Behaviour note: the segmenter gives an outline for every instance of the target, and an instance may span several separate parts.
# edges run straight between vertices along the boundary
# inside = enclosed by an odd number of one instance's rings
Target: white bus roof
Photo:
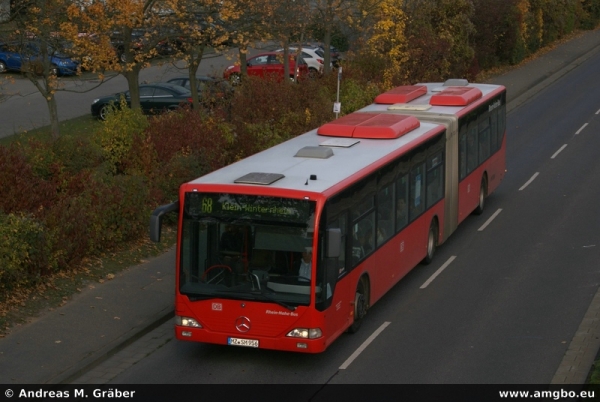
[[[392,95],[387,104],[374,104],[280,144],[189,182],[187,188],[202,184],[229,185],[222,191],[235,192],[237,186],[241,192],[245,192],[248,185],[262,187],[267,191],[274,189],[303,191],[307,193],[324,193],[344,180],[389,157],[411,149],[444,130],[444,126],[410,117],[411,112],[402,110],[402,105],[427,108],[427,114],[458,115],[467,108],[477,104],[479,99],[484,99],[504,88],[496,85],[470,84],[463,80],[451,80],[445,83],[431,83],[400,87],[381,95]],[[431,105],[443,89],[453,95],[441,98],[442,103],[447,101],[461,103],[465,98],[468,105],[450,106]],[[388,103],[395,100],[405,100],[404,104]],[[309,179],[314,175],[316,180]],[[373,136],[378,139],[367,138]]]
[[[444,127],[436,124],[421,122],[419,127],[396,139],[341,138],[318,135],[316,129],[201,177],[190,182],[189,184],[229,184],[235,186],[242,186],[246,184],[236,184],[235,181],[248,174],[255,173],[282,175],[285,176],[268,185],[256,184],[262,187],[304,191],[314,193],[322,193],[358,172],[405,147],[412,148],[412,144],[416,144],[444,131]],[[323,153],[330,149],[333,154],[327,158],[294,156],[303,149],[309,153]],[[325,145],[336,144],[356,143],[350,147]],[[316,175],[316,180],[309,180],[311,175]],[[235,188],[231,188],[227,191],[235,192]],[[304,147],[319,147],[317,149]]]
[[[464,80],[450,80],[444,83],[421,83],[410,86],[399,87],[392,90],[377,97],[374,103],[357,111],[360,112],[388,112],[393,111],[400,113],[425,112],[429,114],[436,114],[460,116],[467,109],[504,89],[504,87],[497,85],[469,83]],[[481,95],[479,98],[470,100],[466,98],[464,104],[447,104],[443,105],[439,104],[432,104],[432,98],[435,100],[442,92],[455,90],[462,89],[467,91],[471,89],[480,91]],[[426,91],[412,99],[411,96],[402,96],[402,92],[406,93],[415,92],[417,87],[423,87]],[[450,99],[448,103],[456,102],[461,103],[455,99]],[[394,90],[401,95],[393,97]],[[404,87],[407,91],[401,91]],[[385,96],[391,93],[391,96]]]

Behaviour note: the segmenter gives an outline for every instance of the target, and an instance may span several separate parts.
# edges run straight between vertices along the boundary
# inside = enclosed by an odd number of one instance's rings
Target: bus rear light
[[[180,316],[175,316],[175,321],[176,325],[181,326],[187,327],[202,328],[202,325],[196,320],[192,318]]]
[[[288,333],[286,336],[289,337],[308,339],[314,339],[318,338],[322,336],[322,332],[320,328],[314,328],[310,329],[306,328],[296,328]]]

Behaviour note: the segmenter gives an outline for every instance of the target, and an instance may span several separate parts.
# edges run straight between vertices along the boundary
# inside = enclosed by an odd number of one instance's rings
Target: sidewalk
[[[5,338],[0,339],[0,384],[23,384],[66,383],[150,331],[173,316],[175,251],[172,250],[146,263],[127,269],[103,284],[97,283],[89,286],[65,305],[13,331]]]
[[[87,289],[77,295],[64,306],[12,331],[7,337],[0,339],[0,384],[21,384],[68,383],[171,318],[173,314],[175,252],[171,251],[148,262],[131,268],[117,275],[114,279]],[[508,92],[508,111],[515,108],[580,64],[592,55],[600,51],[600,30],[588,32],[529,63],[513,71],[488,80],[489,83],[506,85]]]

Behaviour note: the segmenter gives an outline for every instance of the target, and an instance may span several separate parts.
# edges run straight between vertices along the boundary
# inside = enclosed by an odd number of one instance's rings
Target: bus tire
[[[352,333],[356,333],[359,329],[362,323],[363,319],[367,312],[369,305],[369,286],[368,281],[364,275],[359,280],[355,294],[354,305],[354,321],[350,327],[349,326],[348,332]]]
[[[428,234],[426,255],[422,262],[423,265],[429,265],[433,260],[435,252],[437,248],[438,238],[438,227],[436,219],[432,220]]]
[[[476,208],[473,212],[475,215],[480,215],[483,213],[485,205],[485,200],[487,196],[487,177],[484,175],[482,179],[481,186],[480,185],[479,199],[478,204]]]

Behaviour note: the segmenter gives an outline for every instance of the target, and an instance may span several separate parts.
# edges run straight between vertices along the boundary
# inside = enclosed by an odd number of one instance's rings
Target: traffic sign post
[[[339,98],[340,85],[342,74],[342,67],[340,66],[339,65],[338,70],[337,88],[336,103],[335,101],[333,110],[336,116],[336,120],[339,116],[339,114],[341,110],[341,104]]]

